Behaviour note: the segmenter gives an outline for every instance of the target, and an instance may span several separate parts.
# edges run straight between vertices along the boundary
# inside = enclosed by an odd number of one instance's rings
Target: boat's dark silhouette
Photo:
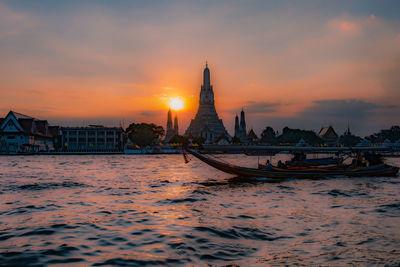
[[[244,167],[216,160],[206,156],[193,150],[188,149],[187,151],[200,160],[209,165],[223,172],[239,176],[250,177],[264,177],[276,179],[297,178],[319,178],[336,176],[355,177],[369,177],[396,176],[400,168],[384,164],[366,167],[359,167],[343,169],[337,169],[333,170],[327,169],[315,169],[297,170],[283,169],[275,167],[267,168],[252,168]]]

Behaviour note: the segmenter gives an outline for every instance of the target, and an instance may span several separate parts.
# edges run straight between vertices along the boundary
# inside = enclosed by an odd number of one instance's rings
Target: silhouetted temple
[[[322,127],[318,135],[323,140],[326,145],[331,146],[336,146],[338,142],[339,137],[331,125],[328,127]]]
[[[195,137],[202,137],[206,139],[206,143],[212,143],[216,141],[221,135],[224,135],[230,139],[232,139],[225,128],[221,119],[219,119],[218,115],[215,108],[214,99],[213,87],[210,83],[210,72],[207,64],[204,70],[203,79],[203,84],[201,87],[199,106],[197,113],[194,119],[192,119],[190,124],[188,128],[185,133],[185,137],[191,135]]]
[[[247,135],[247,139],[249,143],[255,143],[259,142],[259,138],[258,137],[255,133],[253,129],[251,128]]]
[[[245,118],[245,114],[243,109],[242,108],[240,120],[240,124],[239,125],[239,120],[237,115],[236,114],[235,121],[235,137],[236,137],[243,143],[247,143],[248,141],[247,130]]]
[[[168,142],[169,142],[173,136],[177,135],[179,130],[178,129],[178,121],[177,114],[174,119],[174,124],[173,126],[172,119],[172,115],[171,110],[168,111],[167,126],[165,140],[163,141]]]

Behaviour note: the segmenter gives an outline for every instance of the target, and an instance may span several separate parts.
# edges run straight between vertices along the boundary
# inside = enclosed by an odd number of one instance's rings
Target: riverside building
[[[318,134],[319,136],[327,146],[336,146],[338,143],[339,137],[337,133],[336,133],[334,129],[331,125],[328,127],[322,127]]]
[[[47,120],[41,120],[19,113],[10,110],[5,118],[0,118],[0,152],[9,154],[22,153],[28,153],[47,152],[54,151],[56,146],[58,146],[60,133],[60,127],[56,126],[50,126]]]
[[[62,127],[62,144],[64,152],[123,152],[123,129],[120,127],[105,127],[101,125],[90,125],[87,127]]]

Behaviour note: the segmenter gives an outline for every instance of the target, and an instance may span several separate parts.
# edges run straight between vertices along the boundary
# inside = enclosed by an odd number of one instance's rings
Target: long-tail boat
[[[400,168],[384,164],[380,164],[375,166],[365,167],[359,167],[350,169],[334,170],[323,170],[319,169],[309,170],[294,170],[282,169],[274,167],[264,169],[243,167],[213,159],[195,151],[188,149],[187,151],[200,160],[209,165],[223,172],[239,176],[250,177],[265,177],[275,179],[298,178],[319,178],[336,176],[353,177],[367,177],[396,176]]]
[[[286,166],[286,168],[279,168],[279,167],[276,169],[298,170],[336,170],[343,169],[343,166],[341,165],[330,165],[328,166],[324,165],[322,166]],[[258,168],[261,169],[265,169],[268,167],[264,164],[258,164]]]
[[[321,158],[309,159],[305,158],[300,160],[297,160],[292,162],[290,161],[286,163],[289,166],[316,166],[333,165],[337,165],[343,162],[343,158],[337,157],[324,157],[326,158]]]

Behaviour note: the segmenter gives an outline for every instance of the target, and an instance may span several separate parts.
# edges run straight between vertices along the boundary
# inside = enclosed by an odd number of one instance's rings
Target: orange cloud
[[[357,28],[356,24],[348,22],[343,22],[340,24],[341,28],[342,29],[346,31],[353,31],[357,30]]]

